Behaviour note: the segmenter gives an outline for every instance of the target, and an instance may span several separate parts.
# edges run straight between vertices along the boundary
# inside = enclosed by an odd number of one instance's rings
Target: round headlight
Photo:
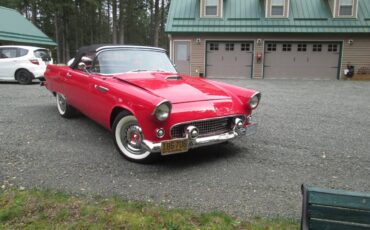
[[[154,112],[154,114],[157,119],[157,120],[162,121],[166,120],[169,116],[171,111],[171,106],[170,102],[166,101],[164,102],[163,102],[157,106]]]
[[[257,94],[254,94],[251,98],[249,102],[249,104],[251,108],[252,109],[256,109],[260,101],[261,95],[260,93],[255,93]]]

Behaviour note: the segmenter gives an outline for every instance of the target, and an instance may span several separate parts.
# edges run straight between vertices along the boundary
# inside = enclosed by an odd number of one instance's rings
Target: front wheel
[[[77,115],[77,110],[70,105],[68,103],[65,96],[63,94],[57,93],[56,96],[56,101],[59,114],[63,117],[67,118],[71,118]]]
[[[150,152],[143,148],[142,142],[144,139],[140,125],[135,117],[124,112],[121,112],[115,119],[113,125],[113,132],[114,142],[117,149],[120,153],[122,155],[127,159],[134,162],[141,163],[149,163],[155,160],[158,156],[158,154]]]

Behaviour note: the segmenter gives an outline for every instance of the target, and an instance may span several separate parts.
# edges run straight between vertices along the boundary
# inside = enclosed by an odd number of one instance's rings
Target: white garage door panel
[[[340,43],[278,43],[271,42],[266,44],[265,51],[265,58],[264,77],[268,79],[332,79],[336,79],[338,74],[340,53]]]
[[[245,79],[251,76],[253,56],[253,46],[251,42],[207,42],[207,59],[206,70],[208,78],[240,78]]]

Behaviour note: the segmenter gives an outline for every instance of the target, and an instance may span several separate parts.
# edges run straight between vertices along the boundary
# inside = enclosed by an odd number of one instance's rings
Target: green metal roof
[[[49,45],[53,46],[57,45],[57,44],[18,12],[15,10],[3,7],[0,7],[0,41],[4,41],[22,43],[32,44]]]
[[[224,13],[223,18],[200,18],[200,0],[172,0],[166,27],[166,32],[171,33],[198,33],[202,32],[217,33],[225,32],[232,33],[325,33],[370,33],[370,0],[359,0],[358,14],[358,18],[333,18],[329,5],[327,0],[290,0],[290,13],[289,18],[278,19],[276,18],[265,18],[264,0],[224,0]]]

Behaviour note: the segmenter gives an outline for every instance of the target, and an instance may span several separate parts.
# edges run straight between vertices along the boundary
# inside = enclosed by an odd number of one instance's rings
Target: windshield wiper
[[[128,71],[126,72],[145,72],[149,70],[141,69],[137,69]]]
[[[168,71],[161,69],[155,69],[157,70],[152,70],[150,71],[157,72],[168,72]]]

